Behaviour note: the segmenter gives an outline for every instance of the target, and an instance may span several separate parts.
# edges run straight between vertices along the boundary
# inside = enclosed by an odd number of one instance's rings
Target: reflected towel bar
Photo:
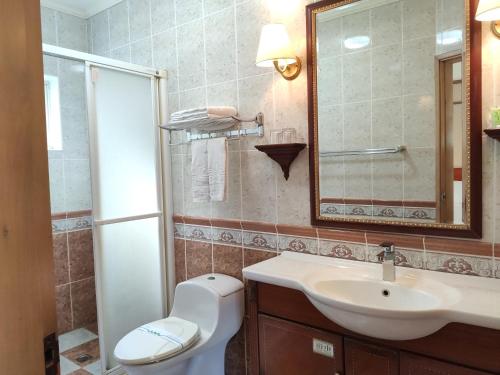
[[[385,154],[390,154],[403,152],[407,149],[405,145],[401,145],[391,148],[379,148],[359,150],[335,151],[324,152],[320,152],[319,157],[334,157],[338,156],[359,155]]]

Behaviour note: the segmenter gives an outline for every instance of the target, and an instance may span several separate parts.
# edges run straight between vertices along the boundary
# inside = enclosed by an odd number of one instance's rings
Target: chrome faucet
[[[378,259],[382,264],[383,274],[383,280],[392,282],[395,281],[395,271],[396,273],[395,264],[395,244],[388,242],[384,242],[379,245],[383,250],[377,255]]]

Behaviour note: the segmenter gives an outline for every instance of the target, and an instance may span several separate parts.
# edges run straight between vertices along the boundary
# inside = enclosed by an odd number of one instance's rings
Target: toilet
[[[223,274],[210,274],[197,277],[178,284],[175,291],[173,308],[168,318],[146,324],[128,333],[116,345],[114,355],[128,375],[224,375],[224,357],[227,343],[240,329],[244,313],[244,298],[243,283],[237,279]]]

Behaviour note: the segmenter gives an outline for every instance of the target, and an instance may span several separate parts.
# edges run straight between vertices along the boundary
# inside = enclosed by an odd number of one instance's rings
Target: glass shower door
[[[104,371],[118,366],[113,356],[114,347],[121,337],[142,324],[162,318],[165,314],[165,293],[163,230],[160,174],[159,163],[155,77],[88,64],[87,77],[91,142],[92,191],[94,202],[94,216],[97,296]]]

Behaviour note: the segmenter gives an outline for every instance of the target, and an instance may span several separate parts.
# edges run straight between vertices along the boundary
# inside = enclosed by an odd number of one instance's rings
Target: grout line
[[[55,10],[53,10],[54,14],[54,21],[55,35],[56,45],[59,46],[59,31],[58,18],[58,14],[59,12]]]
[[[68,270],[68,283],[65,285],[68,285],[69,291],[70,302],[71,320],[71,327],[73,330],[74,326],[74,317],[73,298],[71,284],[71,266],[70,257],[71,251],[70,253],[69,236],[67,232],[65,234],[66,238],[67,250],[68,262],[67,260]]]
[[[180,87],[180,80],[179,59],[179,52],[178,54],[179,48],[179,43],[178,39],[179,39],[178,33],[177,16],[177,1],[175,0],[173,1],[174,11],[174,24],[175,44],[176,66],[177,91],[178,95],[177,101],[178,109],[179,110],[181,109],[180,92],[181,94]]]

